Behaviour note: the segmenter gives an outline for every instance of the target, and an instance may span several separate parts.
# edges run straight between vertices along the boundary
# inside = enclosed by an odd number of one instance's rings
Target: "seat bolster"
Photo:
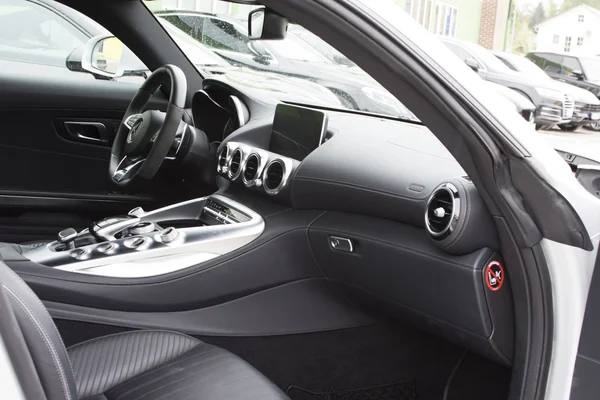
[[[137,376],[106,392],[107,400],[134,400],[141,399],[148,400],[171,399],[202,400],[248,400],[252,399],[271,400],[283,400],[288,398],[280,389],[248,363],[228,351],[212,345],[204,343],[168,362],[164,363],[145,373]]]
[[[171,360],[203,343],[189,336],[174,332],[166,331],[131,331],[90,340],[68,348],[68,352],[75,377],[75,381],[79,397],[84,398],[104,393],[107,390],[133,377]]]

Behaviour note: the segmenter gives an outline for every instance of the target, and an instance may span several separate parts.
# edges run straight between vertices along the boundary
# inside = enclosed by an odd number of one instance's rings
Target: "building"
[[[580,5],[553,17],[537,25],[536,50],[542,52],[568,53],[579,56],[593,56],[600,55],[600,11],[587,5]]]
[[[509,34],[507,27],[510,19],[509,12],[511,5],[515,0],[396,0],[405,10],[409,14],[432,33],[444,36],[448,36],[479,44],[487,48],[497,50],[504,50],[507,45],[507,41]]]

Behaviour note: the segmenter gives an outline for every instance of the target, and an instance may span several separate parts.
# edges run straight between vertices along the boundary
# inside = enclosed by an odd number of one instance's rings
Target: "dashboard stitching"
[[[225,263],[247,255],[247,253],[258,249],[278,238],[285,236],[296,231],[302,231],[307,229],[307,227],[297,227],[282,232],[264,242],[241,253],[226,259],[224,259],[218,263],[207,267],[200,270],[161,281],[142,283],[126,284],[107,282],[89,282],[81,280],[62,278],[64,277],[55,277],[44,274],[27,272],[25,271],[14,271],[21,276],[33,276],[47,279],[94,285],[104,286],[133,287],[155,286],[157,285],[166,284],[200,274],[218,267]],[[24,261],[17,261],[14,263],[20,263]]]
[[[423,202],[427,200],[427,198],[414,198],[405,196],[395,193],[381,190],[364,186],[354,184],[346,182],[333,181],[331,180],[308,177],[296,176],[294,181],[298,180],[299,181],[316,182],[349,187],[351,188],[365,190],[379,194],[387,195],[393,197],[415,202]]]
[[[320,228],[314,228],[313,230],[323,233],[330,234],[343,234],[363,239],[369,241],[380,243],[396,248],[402,249],[407,251],[411,253],[415,253],[426,257],[432,259],[439,261],[447,265],[460,268],[468,271],[472,271],[472,268],[465,264],[457,262],[452,262],[448,260],[430,253],[428,253],[387,241],[374,238],[342,230],[336,230],[336,231]]]

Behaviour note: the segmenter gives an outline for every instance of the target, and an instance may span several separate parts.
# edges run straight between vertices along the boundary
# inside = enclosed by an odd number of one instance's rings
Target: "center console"
[[[214,195],[168,206],[151,212],[145,212],[140,208],[133,209],[128,215],[109,217],[94,223],[90,227],[78,232],[71,228],[60,232],[56,241],[24,251],[22,255],[35,263],[62,270],[77,273],[126,278],[155,276],[187,268],[240,248],[260,236],[264,229],[264,222],[261,216],[243,205],[224,196]]]

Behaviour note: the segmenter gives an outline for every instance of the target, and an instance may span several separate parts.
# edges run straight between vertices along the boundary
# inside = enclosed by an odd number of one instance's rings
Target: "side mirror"
[[[476,60],[472,58],[465,59],[465,64],[470,67],[473,71],[478,72],[480,69],[480,65]]]
[[[268,8],[263,7],[251,11],[248,16],[248,36],[250,40],[280,40],[285,39],[287,33],[288,23],[288,19]]]
[[[570,74],[578,80],[584,80],[584,75],[582,71],[580,70],[573,70]]]
[[[98,79],[114,79],[126,76],[138,76],[147,77],[148,69],[120,40],[113,36],[105,35],[101,35],[90,39],[87,43],[82,46],[75,49],[68,57],[66,61],[66,65],[69,70],[77,72],[88,72]]]

